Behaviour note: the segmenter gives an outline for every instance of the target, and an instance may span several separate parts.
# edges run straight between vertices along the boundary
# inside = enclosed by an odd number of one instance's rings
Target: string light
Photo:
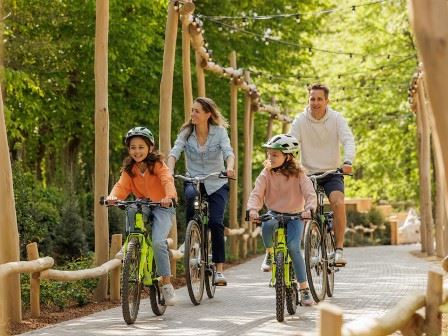
[[[308,46],[301,45],[296,43],[282,40],[278,37],[279,38],[270,37],[270,41],[275,43],[284,45],[296,48],[301,49],[307,48],[310,53],[314,50],[320,52],[333,54],[346,55],[351,58],[355,56],[360,57],[372,56],[379,57],[387,57],[387,54],[365,54],[353,52],[338,51],[319,48]],[[216,20],[202,15],[197,15],[204,19],[215,24],[219,25],[218,28],[219,31],[223,31],[223,27],[228,28],[230,34],[237,32],[243,33],[254,37],[260,39],[264,44],[266,37],[264,40],[263,37],[267,33],[261,34],[255,33],[251,31]],[[401,57],[404,55],[393,55],[396,57]]]
[[[245,15],[239,16],[202,16],[207,19],[224,20],[268,20],[272,19],[293,18],[299,22],[302,17],[307,16],[318,16],[324,14],[329,14],[334,13],[340,11],[345,11],[349,9],[354,13],[355,13],[357,7],[375,5],[387,2],[390,2],[394,0],[379,0],[353,5],[340,7],[329,9],[312,12],[292,13],[281,14],[265,15],[259,15],[254,12],[252,18]]]

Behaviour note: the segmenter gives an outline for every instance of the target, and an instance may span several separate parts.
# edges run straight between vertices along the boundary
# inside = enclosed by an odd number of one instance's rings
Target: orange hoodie
[[[154,174],[150,174],[147,169],[142,176],[136,164],[132,167],[132,172],[136,175],[133,177],[129,176],[125,171],[122,171],[119,181],[114,186],[110,194],[120,200],[124,200],[128,197],[130,193],[134,194],[137,198],[146,198],[152,200],[150,201],[158,202],[163,198],[172,198],[177,199],[177,193],[175,188],[174,181],[169,169],[165,163],[161,162],[157,162],[154,167]]]

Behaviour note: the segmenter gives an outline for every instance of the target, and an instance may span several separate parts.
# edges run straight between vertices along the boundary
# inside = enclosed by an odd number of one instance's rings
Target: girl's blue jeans
[[[301,247],[301,243],[304,226],[303,221],[296,219],[298,220],[291,220],[287,223],[286,227],[287,233],[287,247],[293,263],[293,267],[299,283],[303,283],[307,280],[306,275],[304,258],[303,258],[300,247]],[[273,245],[273,237],[276,227],[277,229],[278,222],[275,218],[262,223],[262,237],[265,248],[271,248]]]

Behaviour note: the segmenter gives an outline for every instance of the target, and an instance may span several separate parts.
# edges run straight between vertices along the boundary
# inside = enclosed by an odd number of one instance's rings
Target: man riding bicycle
[[[319,173],[339,168],[342,161],[342,172],[349,175],[352,171],[352,165],[355,155],[355,144],[353,135],[351,130],[342,114],[328,107],[329,99],[329,90],[327,86],[319,84],[313,84],[308,89],[309,94],[308,105],[303,112],[298,115],[293,122],[290,134],[297,138],[300,144],[301,162],[304,168],[310,173]],[[346,260],[343,254],[344,235],[346,224],[346,216],[344,198],[344,181],[343,176],[335,175],[331,175],[319,182],[324,188],[334,214],[334,227],[336,242],[335,262],[340,265],[346,265]],[[344,148],[344,159],[341,161],[340,148],[341,143]]]

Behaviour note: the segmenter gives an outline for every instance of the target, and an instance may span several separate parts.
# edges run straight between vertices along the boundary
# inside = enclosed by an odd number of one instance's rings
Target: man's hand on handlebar
[[[351,164],[342,164],[344,165],[340,168],[342,168],[342,172],[345,174],[352,174],[353,171],[352,166]]]

